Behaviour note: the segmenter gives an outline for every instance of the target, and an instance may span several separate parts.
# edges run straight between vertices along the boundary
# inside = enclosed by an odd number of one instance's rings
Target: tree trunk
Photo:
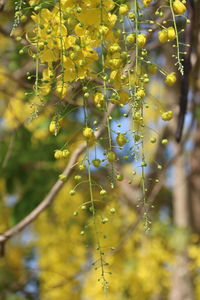
[[[172,285],[169,297],[169,300],[194,300],[194,296],[191,276],[189,271],[188,262],[187,251],[186,253],[188,228],[190,227],[190,220],[188,200],[188,190],[185,171],[184,156],[182,152],[177,159],[174,166],[175,168],[175,178],[173,194],[173,213],[174,223],[177,229],[177,236],[175,236],[178,247],[176,251],[176,260],[172,270]],[[177,152],[181,150],[181,146],[176,144],[175,147]],[[180,237],[180,242],[178,241]]]
[[[194,148],[192,152],[191,159],[191,173],[189,182],[191,207],[192,224],[194,229],[197,233],[200,233],[200,125],[199,123],[196,129],[194,140]]]

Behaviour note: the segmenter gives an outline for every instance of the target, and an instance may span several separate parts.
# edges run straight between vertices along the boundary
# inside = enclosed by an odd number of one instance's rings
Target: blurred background
[[[106,270],[106,277],[109,283],[108,295],[103,294],[101,285],[98,281],[100,270],[90,212],[81,208],[83,203],[89,201],[89,192],[84,184],[79,186],[74,197],[70,196],[70,192],[76,184],[77,175],[86,180],[86,171],[75,168],[67,182],[56,196],[51,206],[21,232],[7,241],[0,258],[0,300],[88,300],[109,299],[124,300],[128,299],[141,300],[189,300],[200,299],[200,17],[200,0],[189,6],[188,12],[192,18],[185,34],[186,39],[191,45],[185,64],[185,75],[177,79],[176,86],[166,88],[158,73],[153,76],[148,87],[149,103],[151,107],[145,115],[147,135],[153,132],[158,140],[169,139],[168,145],[146,143],[145,150],[149,164],[147,169],[148,199],[150,206],[149,217],[152,223],[147,234],[144,229],[144,216],[138,203],[139,193],[137,173],[138,163],[126,157],[126,149],[117,152],[120,159],[116,167],[124,177],[112,190],[109,184],[109,173],[104,163],[100,169],[93,167],[92,174],[96,181],[107,187],[108,196],[96,206],[105,222],[98,222],[98,230],[102,233],[105,250]],[[10,37],[14,15],[14,2],[8,0],[0,14],[0,233],[4,232],[22,220],[42,201],[66,166],[68,160],[54,160],[54,150],[60,148],[66,141],[70,141],[70,152],[75,151],[80,144],[83,115],[81,109],[81,98],[79,90],[74,88],[61,103],[54,94],[48,95],[48,101],[41,104],[31,93],[35,78],[28,80],[27,76],[34,74],[35,64],[28,54],[26,40],[16,39],[29,29],[31,21],[25,18]],[[167,72],[175,71],[171,44],[160,45],[152,38],[146,47],[152,51],[152,58],[162,64]],[[49,124],[55,113],[64,111],[66,116],[62,125],[62,130],[56,137],[49,134]],[[117,109],[113,116],[112,127],[113,131],[120,125],[122,129],[130,125],[131,120],[120,120],[121,112],[126,113],[126,107]],[[173,111],[175,118],[169,122],[161,122],[156,109],[157,105]],[[181,140],[178,144],[176,138],[180,139],[180,131],[176,131],[185,114],[185,122]],[[103,158],[104,149],[99,147],[96,152],[99,159]],[[19,51],[25,45],[25,52],[20,56]],[[187,111],[184,115],[184,106],[188,99]],[[94,113],[94,121],[102,118]],[[191,60],[191,70],[187,65]],[[96,155],[91,151],[91,159]],[[5,1],[0,1],[1,7]]]

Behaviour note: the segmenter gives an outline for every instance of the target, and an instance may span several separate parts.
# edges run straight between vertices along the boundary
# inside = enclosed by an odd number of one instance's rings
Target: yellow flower
[[[102,93],[96,93],[94,96],[94,102],[96,105],[96,106],[100,108],[104,106],[105,101],[104,96]]]
[[[121,70],[119,69],[114,69],[116,70],[112,70],[110,74],[110,79],[114,87],[119,88],[121,87]]]
[[[144,98],[146,94],[144,89],[143,88],[139,88],[136,93],[139,98]]]
[[[83,131],[83,133],[84,137],[89,138],[91,138],[94,134],[92,128],[88,127],[86,127]]]
[[[131,44],[135,42],[135,34],[131,33],[133,34],[129,34],[126,38],[126,41]]]
[[[54,154],[55,159],[59,159],[63,157],[62,155],[62,151],[60,150],[56,150]]]
[[[133,20],[135,19],[135,13],[131,12],[130,11],[128,17]]]
[[[139,120],[141,116],[139,112],[135,112],[133,116],[134,120]]]
[[[138,46],[142,48],[143,48],[146,43],[146,36],[143,34],[139,34],[137,37]]]
[[[127,140],[125,136],[123,135],[125,134],[119,133],[116,138],[116,140],[117,144],[121,147],[127,143]]]
[[[100,159],[96,159],[92,161],[92,162],[95,167],[99,167],[101,162]]]
[[[90,64],[97,60],[98,60],[98,55],[96,51],[95,49],[94,51],[94,49],[90,47],[87,47],[82,50],[83,55],[87,62],[87,63],[91,63]]]
[[[60,27],[60,21],[58,12],[59,10],[58,6],[56,5],[52,11],[49,10],[45,8],[40,11],[40,14],[36,15],[32,16],[33,21],[40,26],[36,30],[37,37],[46,42],[44,49],[42,44],[41,50],[44,55],[43,56],[43,61],[41,62],[49,62],[49,57],[49,53],[47,54],[44,53],[48,50],[53,51],[54,47],[56,50],[61,49],[61,46],[60,33],[63,37],[63,41],[64,41],[67,35],[67,29],[65,25],[63,23]],[[36,45],[36,39],[32,39],[32,44]],[[58,58],[54,59],[54,61],[59,59],[59,55]],[[45,55],[46,55],[48,58],[46,61]]]
[[[30,117],[31,111],[30,104],[23,101],[24,97],[24,93],[23,90],[19,90],[14,93],[14,89],[13,92],[13,96],[11,96],[9,100],[10,100],[7,104],[4,116],[6,121],[6,126],[7,124],[8,128],[16,128],[22,124],[26,121],[26,119]],[[11,87],[12,89],[12,84]]]
[[[50,125],[49,126],[49,130],[52,134],[56,135],[56,130],[57,132],[56,125],[56,121],[51,121]]]
[[[117,58],[112,58],[114,59],[109,60],[109,64],[111,65],[111,68],[116,69],[120,66],[121,62],[121,59]]]
[[[160,42],[163,43],[170,41],[172,41],[175,37],[176,36],[175,31],[173,27],[169,27],[165,29],[164,29],[160,31],[159,30],[158,37]]]
[[[59,130],[60,130],[62,123],[62,118],[55,118],[50,122],[49,127],[50,134],[51,133],[55,135],[55,136],[57,135]]]
[[[48,47],[45,51],[44,50],[40,56],[40,59],[42,63],[46,62],[50,65],[53,63],[51,62],[57,61],[59,58],[59,52],[57,48],[53,49],[48,49]]]
[[[164,43],[168,41],[168,33],[166,29],[164,29],[158,32],[158,38],[161,43]]]
[[[83,136],[84,136],[86,140],[88,145],[91,146],[93,146],[95,142],[95,136],[93,131],[92,128],[88,127],[84,128],[83,132]]]
[[[116,43],[112,44],[109,48],[109,52],[111,53],[114,53],[120,51],[121,48],[118,43]]]
[[[68,149],[64,149],[66,150],[62,150],[62,156],[63,158],[67,158],[68,157],[70,153]]]
[[[175,14],[179,15],[183,14],[186,10],[186,6],[180,1],[179,0],[175,0],[173,3],[173,9],[175,13]]]
[[[108,16],[108,22],[107,23],[109,28],[112,28],[115,24],[117,20],[117,15],[109,13],[108,14],[107,18]]]
[[[147,7],[151,4],[152,0],[143,0],[143,3],[145,7]]]
[[[167,145],[168,143],[168,139],[162,139],[161,143],[164,145]]]
[[[99,31],[102,35],[106,35],[108,33],[109,29],[109,28],[103,25],[102,25],[100,26],[99,27]]]
[[[119,14],[123,15],[127,14],[127,13],[129,10],[128,5],[124,4],[121,4],[119,8]]]
[[[61,97],[62,100],[64,98],[66,94],[68,89],[68,85],[64,82],[62,80],[58,80],[56,84],[56,90],[57,94]],[[61,78],[61,76],[58,77]]]
[[[165,83],[169,86],[173,86],[175,84],[176,80],[176,76],[174,72],[171,73],[166,76]]]
[[[171,120],[173,117],[173,112],[172,111],[169,111],[162,113],[161,118],[162,116],[162,120],[167,121]]]
[[[75,66],[74,62],[68,57],[64,57],[64,66],[65,70],[64,75],[64,81],[67,82],[65,81],[70,81],[70,82],[74,80],[75,80],[76,77]]]
[[[108,1],[104,1],[103,4],[103,5],[107,11],[110,10],[112,10],[115,6],[115,4],[113,0],[106,0]]]
[[[175,31],[173,27],[171,27],[167,28],[167,30],[168,40],[172,41],[175,37],[176,36]]]
[[[91,9],[84,10],[80,13],[77,13],[77,17],[79,21],[85,25],[90,26],[94,26],[95,23],[95,26],[99,26],[101,22],[100,14],[99,9],[100,8],[93,8]]]
[[[107,155],[107,158],[109,162],[114,162],[116,160],[116,156],[114,152],[110,151],[109,151]]]

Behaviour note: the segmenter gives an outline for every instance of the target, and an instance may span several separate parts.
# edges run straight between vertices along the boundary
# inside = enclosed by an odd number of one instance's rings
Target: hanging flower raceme
[[[129,182],[139,182],[139,205],[143,205],[145,229],[149,231],[150,223],[148,215],[149,208],[147,192],[149,188],[149,184],[145,177],[147,167],[156,158],[146,159],[146,144],[157,149],[159,139],[150,129],[153,121],[156,125],[156,120],[170,121],[173,117],[173,113],[161,99],[155,103],[151,102],[151,98],[157,98],[150,94],[157,82],[154,77],[161,75],[163,83],[171,88],[177,81],[177,69],[183,75],[182,54],[186,53],[182,50],[184,42],[179,42],[181,31],[175,19],[186,13],[186,5],[179,0],[169,0],[165,6],[159,6],[153,15],[154,7],[151,0],[118,1],[108,0],[60,0],[49,3],[31,0],[30,5],[31,16],[33,23],[33,27],[27,27],[26,37],[29,44],[28,49],[36,64],[36,73],[29,79],[35,78],[34,93],[42,102],[51,104],[53,115],[49,124],[49,130],[51,134],[64,136],[68,129],[65,123],[70,119],[69,114],[79,122],[79,129],[77,134],[71,134],[71,139],[56,149],[53,155],[55,159],[59,159],[58,164],[71,155],[67,144],[75,144],[84,140],[85,153],[78,164],[78,172],[87,173],[87,187],[89,191],[89,201],[83,204],[83,212],[89,203],[89,209],[94,225],[98,224],[98,201],[105,203],[105,197],[109,194],[108,189],[93,181],[93,171],[104,167],[108,169],[110,187],[114,189],[117,181],[121,181],[125,178],[118,169],[118,163],[135,164],[137,171]],[[176,68],[169,71],[165,70],[164,60],[158,62],[151,43],[155,38],[160,48],[166,45],[172,48]],[[101,281],[104,287],[108,285],[104,270],[105,266],[101,241],[100,231],[95,227],[98,259],[101,263]],[[77,182],[75,187],[71,190],[70,195],[76,197]],[[108,223],[109,218],[105,217],[100,221],[102,225]],[[160,144],[167,145],[169,139],[163,138]],[[79,181],[82,175],[77,173],[75,181]],[[96,194],[101,196],[100,200],[93,199]],[[81,236],[85,236],[85,230],[81,230]],[[95,133],[100,129],[101,136]],[[78,216],[77,210],[73,216]],[[71,113],[76,109],[77,114]],[[164,21],[159,20],[164,16]],[[181,19],[185,20],[185,14]],[[116,208],[112,208],[113,214]]]

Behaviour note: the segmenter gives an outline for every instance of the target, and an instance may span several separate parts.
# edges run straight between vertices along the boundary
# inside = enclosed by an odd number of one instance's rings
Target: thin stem
[[[89,184],[90,198],[92,207],[93,223],[96,237],[97,245],[97,249],[99,252],[100,261],[101,269],[101,277],[103,281],[103,286],[106,287],[107,287],[107,282],[105,278],[104,261],[102,252],[101,248],[102,249],[99,237],[99,234],[97,226],[96,217],[96,212],[94,200],[93,193],[92,183],[91,172],[89,156],[89,149],[87,146],[87,153],[88,171],[88,178]]]
[[[181,62],[180,53],[179,38],[177,29],[176,20],[173,8],[173,0],[169,0],[170,4],[170,8],[173,20],[174,27],[175,31],[176,39],[176,43],[177,57],[176,57],[177,59],[178,69],[180,72],[182,76],[184,74],[184,70],[183,66]]]
[[[146,197],[145,178],[145,167],[146,161],[145,163],[144,143],[144,125],[143,121],[144,117],[143,102],[140,106],[140,111],[141,115],[142,123],[143,124],[139,125],[141,129],[141,162],[142,160],[141,169],[141,179],[142,197],[142,201],[144,208],[144,214],[145,228],[147,231],[148,227],[148,219],[146,209],[147,204],[146,201]],[[139,1],[135,0],[134,4],[135,14],[135,21],[136,41],[136,51],[135,49],[136,54],[135,63],[135,96],[137,91],[138,85],[138,67],[139,53],[138,40],[139,26],[139,22],[138,18],[139,14],[138,9],[138,2]]]
[[[103,34],[101,34],[102,51],[101,60],[102,65],[103,81],[103,92],[105,99],[106,97],[107,91],[105,75],[105,63],[104,50],[105,44],[104,46],[104,41]],[[108,135],[109,147],[109,151],[112,151],[112,143],[111,132],[109,115],[107,115],[107,125]],[[103,0],[101,0],[100,3],[101,21],[101,25],[105,24],[104,23],[103,16]],[[114,166],[112,161],[111,166],[111,177],[112,183],[111,181],[111,186],[114,187],[114,179],[113,181],[114,175]],[[106,111],[108,111],[108,104],[106,99],[105,103],[106,107]]]

